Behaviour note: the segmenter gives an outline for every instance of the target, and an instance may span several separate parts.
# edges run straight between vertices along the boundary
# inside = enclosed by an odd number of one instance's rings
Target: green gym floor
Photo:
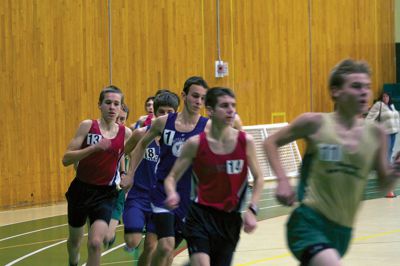
[[[12,211],[0,212],[0,265],[67,265],[66,239],[68,232],[66,214],[66,205],[65,203],[49,207],[24,209]],[[393,265],[400,265],[400,214],[400,198],[384,199],[377,189],[375,181],[370,181],[365,194],[365,199],[372,199],[365,202],[358,218],[354,240],[348,256],[344,259],[345,265],[372,265],[380,265],[383,261],[386,266]],[[284,224],[288,213],[292,209],[281,206],[275,201],[272,190],[268,188],[264,190],[260,204],[260,221],[256,232],[249,235],[242,232],[241,239],[234,258],[234,265],[238,266],[251,265],[298,265],[288,252],[284,241]],[[113,247],[102,252],[102,265],[136,265],[134,257],[123,250],[123,226],[118,226],[117,231],[117,238]],[[181,265],[188,260],[186,251],[181,247],[172,265]],[[86,242],[83,242],[81,250],[81,266],[85,263],[87,257]],[[359,252],[364,256],[358,255],[357,250],[360,246],[364,250]],[[395,192],[400,195],[400,187]],[[366,218],[362,218],[364,214],[369,216]],[[375,253],[376,257],[371,258]],[[379,220],[374,222],[374,218]]]

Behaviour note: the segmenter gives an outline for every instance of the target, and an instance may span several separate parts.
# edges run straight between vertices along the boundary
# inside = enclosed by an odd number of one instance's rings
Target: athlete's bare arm
[[[134,131],[133,132],[131,136],[125,145],[125,146],[124,150],[125,154],[130,155],[130,154],[134,149],[141,138],[143,138],[143,137],[146,132],[146,127],[142,127],[144,128],[139,128]]]
[[[136,122],[132,124],[128,127],[132,130],[130,131],[134,132],[137,128],[136,127]]]
[[[181,154],[177,159],[174,164],[174,165],[168,175],[164,181],[165,190],[167,197],[165,201],[166,206],[171,209],[177,208],[180,200],[178,193],[176,191],[176,185],[184,173],[192,163],[196,155],[199,145],[199,134],[188,139],[182,147]]]
[[[248,164],[249,167],[254,179],[252,195],[250,201],[250,205],[256,206],[261,196],[261,193],[263,189],[264,182],[260,167],[256,155],[256,149],[254,141],[252,136],[246,133],[246,152]],[[244,226],[244,230],[246,233],[250,233],[254,231],[257,223],[257,219],[255,215],[250,211],[248,209],[244,215],[244,220],[243,222]]]
[[[132,130],[128,127],[125,126],[125,132],[124,141],[124,145],[126,145],[127,141],[128,141],[132,134]]]
[[[247,134],[246,135],[246,153],[248,161],[248,165],[251,172],[254,178],[253,193],[250,202],[256,204],[259,200],[263,189],[263,185],[264,183],[260,166],[256,156],[256,149],[253,137],[251,135]]]
[[[74,137],[69,144],[65,153],[63,157],[62,162],[64,166],[68,166],[72,164],[76,164],[78,162],[82,159],[97,151],[106,150],[110,147],[111,143],[110,139],[102,138],[96,145],[91,145],[83,149],[80,149],[83,142],[89,131],[92,124],[92,120],[85,120],[81,122],[81,123]]]
[[[307,138],[317,132],[321,124],[321,114],[317,113],[306,113],[301,115],[288,125],[267,138],[264,142],[264,148],[268,158],[270,165],[276,176],[278,184],[276,190],[276,197],[279,202],[285,205],[291,206],[295,200],[295,194],[290,185],[289,181],[283,168],[283,166],[279,158],[278,148],[298,139]]]

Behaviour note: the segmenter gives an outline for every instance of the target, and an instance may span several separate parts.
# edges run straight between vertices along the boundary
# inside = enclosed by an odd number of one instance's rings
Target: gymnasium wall
[[[400,0],[393,0],[395,1],[394,6],[395,4],[395,37],[396,43],[400,43]]]
[[[367,59],[374,70],[373,89],[375,96],[383,84],[395,82],[394,39],[394,0],[337,0],[333,1],[317,0],[220,0],[219,10],[221,59],[229,63],[229,76],[218,79],[214,77],[214,62],[217,58],[217,1],[207,0],[93,0],[87,1],[16,0],[0,2],[0,77],[1,91],[0,104],[3,108],[0,123],[5,126],[0,136],[0,208],[52,203],[64,200],[64,193],[73,177],[72,167],[64,168],[61,163],[62,155],[82,119],[99,117],[97,103],[100,90],[112,82],[125,92],[127,105],[131,108],[130,124],[144,112],[143,101],[159,88],[168,88],[179,94],[186,78],[192,75],[201,75],[212,85],[232,87],[237,95],[238,112],[246,125],[290,121],[300,113],[308,111],[332,111],[332,106],[327,87],[327,75],[332,66],[342,59],[348,57]]]
[[[396,83],[400,83],[400,0],[395,0],[395,31],[396,51]]]

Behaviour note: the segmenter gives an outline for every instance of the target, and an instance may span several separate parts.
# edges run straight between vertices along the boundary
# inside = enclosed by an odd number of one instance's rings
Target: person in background
[[[125,191],[121,189],[118,192],[118,196],[116,200],[114,208],[112,213],[108,231],[105,238],[104,243],[105,248],[110,248],[114,244],[116,237],[116,229],[120,221],[124,207],[125,197]],[[122,104],[121,109],[117,118],[116,122],[120,125],[125,125],[126,122],[129,116],[129,109],[126,104]],[[124,155],[120,162],[120,175],[127,173],[128,160],[127,156]],[[117,183],[118,189],[119,187],[119,183]]]
[[[130,127],[132,131],[138,128],[146,126],[151,124],[151,120],[152,120],[154,116],[153,114],[154,110],[153,108],[154,96],[151,96],[146,99],[144,107],[145,107],[146,115],[140,116],[136,123],[132,124]]]
[[[156,138],[146,149],[144,157],[135,173],[132,187],[129,191],[125,202],[125,206],[123,215],[124,227],[124,235],[126,246],[126,250],[136,254],[145,229],[144,249],[139,258],[138,265],[150,265],[153,254],[157,245],[157,237],[154,224],[152,220],[152,212],[150,200],[150,191],[154,188],[156,180],[155,173],[155,169],[160,155],[159,138]],[[179,104],[179,98],[176,94],[169,92],[164,92],[156,96],[154,100],[154,112],[156,117],[160,117],[169,113],[173,113],[177,111]],[[129,155],[136,145],[143,136],[149,130],[150,126],[146,126],[135,130],[125,147],[125,153]]]
[[[180,207],[171,212],[165,207],[164,202],[166,197],[163,183],[173,164],[180,154],[182,145],[190,137],[196,135],[205,130],[208,120],[200,114],[201,109],[204,103],[204,98],[208,88],[206,81],[201,77],[194,76],[187,79],[184,84],[182,95],[184,102],[184,106],[182,111],[177,113],[171,113],[165,116],[159,117],[154,120],[150,128],[136,146],[131,155],[131,161],[128,176],[122,179],[121,186],[127,189],[132,185],[134,172],[143,158],[146,148],[156,137],[160,137],[160,157],[157,165],[156,176],[157,180],[155,188],[151,192],[151,201],[154,221],[158,238],[157,248],[152,263],[158,266],[171,265],[172,261],[174,248],[181,242],[183,238],[182,231],[186,214],[190,203],[191,183],[191,169],[185,172],[184,176],[177,185],[179,194],[180,192],[181,202]]]
[[[232,123],[232,127],[238,130],[243,131],[243,124],[241,119],[239,115],[237,114],[239,113],[236,113],[234,119],[234,121]]]
[[[367,120],[374,120],[379,122],[384,128],[387,135],[387,156],[388,160],[391,160],[394,146],[396,140],[396,136],[399,131],[400,123],[399,114],[392,102],[390,94],[384,91],[379,98],[374,104],[371,108],[366,117]]]

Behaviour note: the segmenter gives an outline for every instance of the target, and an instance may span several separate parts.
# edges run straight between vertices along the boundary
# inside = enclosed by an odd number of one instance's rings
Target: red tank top
[[[105,151],[98,151],[79,161],[76,177],[83,182],[95,185],[115,185],[115,181],[119,176],[118,171],[119,161],[123,154],[124,150],[125,126],[119,124],[119,129],[115,138],[111,139],[111,147]],[[103,137],[100,131],[99,125],[97,120],[92,120],[92,125],[81,146],[83,148],[93,145],[100,141]]]
[[[148,114],[144,122],[143,123],[143,127],[150,125],[151,125],[152,120],[153,118],[153,114],[149,113],[151,114]]]
[[[244,198],[245,189],[247,185],[247,173],[248,169],[246,151],[246,136],[244,132],[239,131],[236,147],[233,152],[229,154],[219,155],[212,152],[207,141],[205,132],[201,132],[199,146],[195,160],[193,162],[193,171],[198,182],[197,187],[197,196],[194,200],[200,204],[228,212],[239,211],[241,202]]]

